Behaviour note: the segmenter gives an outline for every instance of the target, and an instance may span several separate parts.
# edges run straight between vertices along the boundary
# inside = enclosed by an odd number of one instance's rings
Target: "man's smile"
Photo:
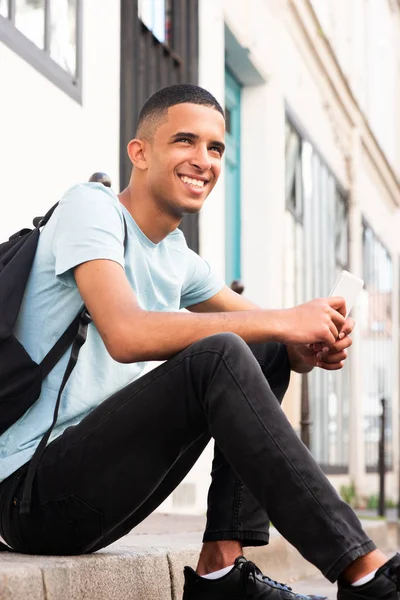
[[[179,174],[178,176],[181,181],[189,188],[197,193],[202,191],[208,183],[209,181],[208,179],[203,177],[197,176],[196,177],[192,176],[185,175]]]

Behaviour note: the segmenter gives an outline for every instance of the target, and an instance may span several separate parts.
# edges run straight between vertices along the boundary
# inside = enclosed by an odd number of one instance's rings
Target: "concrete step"
[[[0,553],[0,600],[181,600],[182,594],[184,565],[195,567],[201,542],[201,531],[204,521],[186,517],[171,517],[154,515],[128,535],[103,550],[90,555],[66,557],[31,556],[11,553]],[[302,558],[298,552],[273,529],[271,533],[271,541],[268,547],[246,549],[246,557],[252,560],[267,574],[274,579],[289,583],[293,581],[316,576],[318,572],[316,568]],[[380,547],[386,550],[393,549],[397,543],[389,537],[386,521],[366,521],[362,524],[368,533]]]

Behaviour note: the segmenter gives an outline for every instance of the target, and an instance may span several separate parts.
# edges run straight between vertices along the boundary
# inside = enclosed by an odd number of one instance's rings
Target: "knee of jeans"
[[[203,339],[198,343],[208,350],[214,350],[220,352],[232,354],[241,354],[245,353],[253,356],[246,342],[237,334],[230,332],[221,332],[223,333],[218,333]]]

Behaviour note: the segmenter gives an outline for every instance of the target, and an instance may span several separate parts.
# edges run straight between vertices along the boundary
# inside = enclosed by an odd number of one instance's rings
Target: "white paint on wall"
[[[94,171],[106,171],[111,177],[114,189],[118,191],[119,165],[119,120],[120,25],[119,4],[110,0],[99,3],[94,0],[86,0],[84,4],[83,65],[83,100],[82,105],[73,100],[0,41],[0,155],[1,201],[0,240],[22,227],[30,225],[33,217],[41,214],[58,200],[65,190],[77,182],[87,180]]]

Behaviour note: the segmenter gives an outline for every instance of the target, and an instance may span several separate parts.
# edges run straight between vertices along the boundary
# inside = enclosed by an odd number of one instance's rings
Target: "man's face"
[[[168,111],[168,118],[157,128],[152,142],[146,143],[147,168],[147,181],[150,193],[161,209],[180,218],[186,213],[195,213],[200,210],[205,200],[217,182],[220,173],[224,144],[225,123],[222,115],[216,109],[195,104],[186,103],[172,106]]]

